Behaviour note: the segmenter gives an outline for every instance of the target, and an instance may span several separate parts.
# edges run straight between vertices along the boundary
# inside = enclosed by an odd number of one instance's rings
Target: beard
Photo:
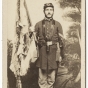
[[[54,15],[49,13],[44,15],[46,16],[44,17],[48,18],[52,18],[53,16]]]

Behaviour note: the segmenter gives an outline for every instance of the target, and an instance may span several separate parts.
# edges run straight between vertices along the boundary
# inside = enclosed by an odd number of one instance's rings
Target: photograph
[[[3,34],[2,32],[3,40],[3,69],[3,73],[2,71],[3,77],[3,82],[2,84],[3,88],[85,88],[86,68],[85,70],[86,63],[85,52],[86,54],[85,47],[86,37],[85,32],[86,34],[85,23],[85,0],[3,0],[3,9],[2,7],[3,13],[3,23],[2,21],[3,29]]]

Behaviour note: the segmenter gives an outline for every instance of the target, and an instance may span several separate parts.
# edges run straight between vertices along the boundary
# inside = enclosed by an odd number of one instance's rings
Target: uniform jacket
[[[58,34],[59,33],[63,34],[62,27],[60,23],[52,19],[51,20],[43,19],[43,20],[37,23],[36,22],[35,28],[36,36],[38,40],[39,54],[39,58],[37,59],[36,66],[42,69],[48,69],[46,68],[51,69],[56,69],[57,67],[56,58],[57,44],[56,43],[60,41],[60,38]],[[53,44],[49,46],[49,52],[47,52],[47,47],[46,42],[48,41],[52,41]]]

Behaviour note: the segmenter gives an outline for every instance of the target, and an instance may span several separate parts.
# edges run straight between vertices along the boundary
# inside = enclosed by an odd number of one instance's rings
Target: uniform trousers
[[[44,70],[39,68],[39,74],[38,83],[40,88],[53,88],[53,87],[55,80],[55,76],[56,70]]]

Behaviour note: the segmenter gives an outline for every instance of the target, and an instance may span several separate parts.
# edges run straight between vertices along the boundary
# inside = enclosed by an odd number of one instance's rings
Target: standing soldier
[[[35,29],[36,35],[38,42],[37,42],[39,50],[39,58],[37,60],[36,65],[39,69],[39,77],[38,81],[40,88],[53,88],[53,85],[55,81],[55,75],[57,67],[57,63],[56,59],[57,53],[57,48],[58,50],[57,44],[62,47],[61,43],[61,39],[60,35],[64,34],[63,33],[62,29],[61,24],[53,19],[54,9],[54,7],[52,3],[46,3],[44,6],[44,10],[45,18],[41,21],[37,23],[36,22]]]

